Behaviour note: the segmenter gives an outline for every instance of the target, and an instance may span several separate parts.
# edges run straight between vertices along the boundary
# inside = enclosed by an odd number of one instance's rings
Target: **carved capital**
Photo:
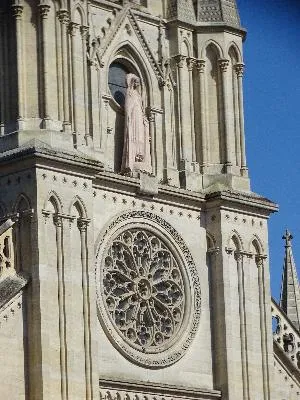
[[[78,219],[77,224],[77,226],[80,232],[85,232],[87,231],[87,227],[89,223],[89,221],[82,219]]]
[[[14,18],[15,17],[17,19],[21,19],[23,12],[24,6],[20,4],[14,3],[11,7],[12,9],[12,13]]]
[[[200,60],[196,60],[196,68],[199,73],[204,73],[205,69],[205,65],[206,61],[202,59],[198,59]]]
[[[194,58],[190,57],[189,57],[186,59],[187,63],[188,71],[193,71],[194,66],[196,61]]]
[[[239,252],[240,251],[235,251],[234,253],[234,257],[237,262],[242,262],[243,258],[243,253]]]
[[[38,5],[40,13],[42,19],[46,19],[50,10],[50,5],[46,4],[40,4]]]
[[[77,23],[71,22],[69,25],[69,32],[71,36],[75,36],[80,30],[80,25]]]
[[[237,77],[243,77],[244,71],[244,64],[242,63],[236,63],[234,67]]]
[[[230,255],[234,254],[234,249],[229,247],[227,247],[226,246],[225,251],[228,255]]]
[[[224,74],[227,71],[229,63],[229,60],[225,59],[219,59],[218,62],[220,69]]]
[[[59,215],[55,214],[54,216],[53,214],[53,221],[54,225],[58,228],[61,228],[62,226],[62,217]]]
[[[187,57],[182,55],[178,55],[174,57],[174,59],[176,62],[178,68],[183,68],[184,66],[184,62],[186,58]]]
[[[89,27],[85,26],[81,26],[80,28],[80,32],[83,39],[86,39],[88,35],[89,29]]]
[[[215,248],[211,248],[207,249],[207,254],[217,256],[219,254],[220,250],[220,248],[218,247],[213,247]]]
[[[256,255],[255,257],[255,261],[258,268],[263,268],[264,264],[264,262],[267,257],[263,255]]]
[[[57,12],[57,15],[59,20],[62,24],[67,25],[69,22],[69,14],[68,10],[62,9],[61,10]]]
[[[154,123],[155,121],[155,114],[154,112],[150,110],[148,114],[148,118],[150,123]]]

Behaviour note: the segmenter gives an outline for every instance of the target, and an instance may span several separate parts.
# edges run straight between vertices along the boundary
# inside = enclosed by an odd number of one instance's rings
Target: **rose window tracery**
[[[165,242],[155,234],[145,229],[130,229],[118,235],[112,242],[106,252],[103,265],[103,291],[105,307],[115,327],[129,345],[145,353],[156,353],[168,348],[181,327],[185,309],[186,297],[182,272],[179,262]]]
[[[99,235],[96,253],[96,266],[95,271],[98,315],[101,326],[100,335],[105,334],[110,343],[124,356],[134,363],[147,368],[164,368],[177,362],[188,350],[198,330],[201,311],[201,292],[199,276],[192,256],[184,240],[171,224],[152,212],[141,210],[128,210],[111,220]],[[109,356],[111,350],[109,346],[104,346],[102,350],[107,351]]]

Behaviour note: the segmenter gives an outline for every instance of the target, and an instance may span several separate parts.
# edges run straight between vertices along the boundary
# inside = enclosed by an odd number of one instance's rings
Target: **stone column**
[[[88,102],[88,88],[87,67],[87,45],[88,27],[86,26],[81,26],[80,30],[81,34],[82,42],[82,47],[83,65],[84,93],[85,115],[85,141],[88,146],[89,142],[90,144],[91,138],[89,130],[89,120],[88,115],[89,111]]]
[[[238,90],[238,98],[239,118],[240,134],[241,156],[241,172],[242,176],[247,176],[248,174],[247,170],[248,171],[246,163],[245,140],[244,118],[243,97],[243,82],[244,64],[242,63],[237,63],[235,66],[235,71],[237,76]]]
[[[243,259],[244,255],[240,252],[235,252],[235,259],[237,264],[238,286],[239,303],[240,323],[241,352],[242,369],[243,387],[243,400],[250,400],[249,387],[248,359],[247,346],[247,333],[246,328],[247,326],[246,321],[245,298],[245,293],[244,270],[244,261]]]
[[[77,220],[77,225],[80,232],[81,250],[82,277],[83,303],[84,334],[85,358],[85,370],[86,392],[86,400],[92,400],[93,396],[92,389],[92,373],[91,350],[91,341],[89,323],[90,325],[90,317],[89,294],[89,283],[88,264],[87,241],[87,228],[89,221],[82,219]]]
[[[229,124],[229,119],[228,112],[229,114],[228,97],[227,72],[228,70],[229,60],[225,59],[219,59],[219,65],[221,72],[222,88],[223,100],[224,122],[223,124],[224,128],[225,150],[225,168],[227,173],[230,173],[232,164],[231,157],[230,139]]]
[[[195,132],[194,111],[194,94],[193,75],[193,71],[195,63],[195,59],[190,57],[188,58],[187,59],[187,65],[189,76],[189,82],[190,102],[190,107],[191,127],[191,133],[192,153],[192,162],[196,162],[197,161],[196,156],[196,149]]]
[[[60,354],[61,382],[61,388],[62,400],[67,400],[68,396],[67,387],[67,356],[66,333],[66,323],[65,296],[64,268],[63,240],[63,228],[62,217],[57,214],[53,216],[53,220],[56,230],[56,237],[57,259],[58,290],[59,323]]]
[[[155,127],[155,114],[150,108],[149,115],[149,128],[151,152],[151,157],[152,171],[155,176],[157,172],[156,169],[156,146]]]
[[[264,267],[264,261],[266,257],[259,255],[255,257],[255,261],[258,269],[258,281],[259,297],[260,319],[261,343],[262,360],[263,380],[264,400],[270,400],[270,389],[268,359],[267,333],[266,324],[267,324],[265,306],[266,308],[265,290]]]
[[[48,14],[50,10],[50,5],[42,3],[38,5],[39,7],[41,19],[41,32],[42,54],[42,66],[41,71],[42,69],[43,83],[43,95],[44,95],[43,99],[44,107],[43,126],[46,130],[50,128],[49,123],[50,118],[49,113],[49,93],[48,70],[48,41],[47,28]]]
[[[73,108],[72,106],[73,114],[73,132],[75,132],[76,139],[76,143],[78,146],[77,129],[77,104],[76,100],[77,86],[77,81],[75,71],[76,59],[75,52],[76,44],[75,46],[76,36],[79,31],[80,27],[80,25],[78,24],[73,22],[70,24],[70,28],[69,30],[71,37],[71,54],[72,54],[71,58],[72,62],[72,90]]]
[[[179,114],[178,122],[179,130],[179,134],[180,156],[180,163],[182,160],[186,160],[186,155],[185,151],[186,147],[185,139],[183,129],[183,111],[184,107],[183,100],[184,102],[183,95],[183,72],[184,62],[186,58],[186,57],[181,55],[177,55],[175,58],[176,64],[177,62],[178,74],[178,86]]]
[[[205,68],[205,60],[196,60],[196,68],[199,74],[200,94],[200,105],[201,127],[201,137],[202,155],[201,153],[202,159],[202,163],[201,167],[202,173],[204,173],[208,162],[208,142],[206,125],[205,94],[205,74],[204,76]]]
[[[69,75],[68,58],[69,60],[68,51],[68,44],[67,27],[69,23],[69,13],[66,9],[61,9],[58,13],[58,17],[61,23],[61,33],[62,55],[62,71],[63,93],[63,112],[64,116],[63,127],[64,131],[69,133],[71,132],[70,117],[69,89]]]
[[[23,67],[24,63],[23,54],[23,24],[22,18],[23,10],[24,6],[16,1],[12,6],[12,10],[13,14],[16,24],[16,36],[17,58],[17,74],[18,96],[18,129],[20,130],[24,129],[25,105],[24,79],[24,71]]]

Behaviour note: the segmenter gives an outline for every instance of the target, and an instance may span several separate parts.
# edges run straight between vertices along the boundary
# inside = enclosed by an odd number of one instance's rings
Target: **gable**
[[[109,60],[112,49],[116,49],[127,40],[136,48],[139,54],[149,62],[149,65],[160,83],[164,82],[164,74],[159,64],[146,40],[143,32],[140,27],[134,12],[128,4],[125,8],[120,11],[114,13],[114,19],[108,19],[108,25],[101,28],[103,34],[101,37],[97,36],[93,41],[93,48],[90,57],[91,61],[96,61],[101,67]]]

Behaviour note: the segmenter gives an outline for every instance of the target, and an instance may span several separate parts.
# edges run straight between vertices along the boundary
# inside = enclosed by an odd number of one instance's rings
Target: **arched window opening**
[[[221,103],[222,105],[221,96],[222,92],[220,87],[221,83],[218,65],[219,54],[215,45],[211,44],[207,47],[205,56],[206,62],[206,70],[205,74],[206,78],[206,105],[207,125],[208,133],[209,163],[215,165],[223,162],[224,158],[224,138],[222,125],[223,117]]]
[[[107,132],[113,133],[113,136],[107,136],[108,146],[114,146],[114,160],[112,164],[115,172],[120,172],[124,173],[127,158],[124,155],[124,149],[126,144],[131,143],[131,141],[126,141],[124,136],[125,130],[125,118],[126,111],[125,109],[126,95],[128,88],[128,79],[134,80],[138,81],[138,88],[133,87],[139,94],[135,97],[133,97],[136,101],[139,96],[141,108],[140,106],[141,113],[145,115],[148,104],[148,92],[146,89],[145,80],[145,76],[142,72],[140,66],[136,64],[135,59],[126,49],[122,49],[109,66],[108,73],[107,82],[111,97],[110,105],[111,107],[106,116],[107,122],[111,118],[115,118],[108,122]],[[134,119],[136,113],[130,114],[130,116]],[[150,146],[149,139],[146,144]],[[148,151],[149,155],[147,159],[150,158],[150,151]],[[145,117],[145,127],[147,123]],[[127,120],[128,126],[130,121]]]
[[[230,72],[228,77],[230,90],[228,92],[228,98],[230,110],[229,117],[229,124],[231,135],[230,141],[232,142],[231,148],[235,150],[233,155],[232,155],[235,165],[240,166],[241,164],[241,151],[239,119],[239,104],[238,95],[237,78],[236,74],[235,67],[238,62],[238,55],[236,49],[232,46],[229,51],[229,57],[230,65],[229,63]]]
[[[109,66],[108,82],[109,88],[114,99],[121,107],[124,107],[125,102],[126,90],[126,75],[130,72],[128,68],[122,63],[118,62],[114,62]]]

